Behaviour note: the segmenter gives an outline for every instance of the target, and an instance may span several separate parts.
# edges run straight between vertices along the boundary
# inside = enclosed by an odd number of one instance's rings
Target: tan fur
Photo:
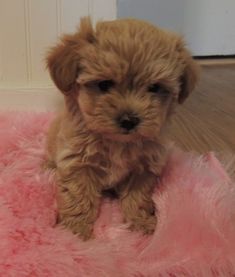
[[[98,214],[100,199],[104,190],[114,188],[118,193],[125,221],[130,222],[130,229],[141,230],[145,233],[153,233],[156,222],[156,217],[151,196],[156,179],[160,175],[165,162],[166,153],[164,145],[165,128],[168,120],[177,102],[182,103],[193,89],[197,78],[197,66],[184,46],[182,39],[175,35],[162,30],[142,21],[130,19],[98,23],[94,31],[88,18],[83,18],[79,29],[74,35],[66,35],[59,44],[52,49],[47,58],[48,67],[53,80],[65,98],[65,110],[55,121],[52,125],[48,136],[48,161],[56,166],[58,181],[58,194],[59,222],[78,234],[84,239],[88,239],[92,234],[92,228]],[[134,130],[128,133],[124,132],[117,123],[117,117],[130,112],[139,117],[141,122]],[[158,95],[148,91],[150,85],[158,83],[168,92],[167,96]],[[96,83],[103,80],[112,80],[114,85],[108,92],[102,93]]]

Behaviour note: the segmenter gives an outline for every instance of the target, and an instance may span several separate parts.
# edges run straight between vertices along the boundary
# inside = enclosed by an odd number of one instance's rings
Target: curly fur
[[[130,229],[141,230],[145,233],[153,233],[157,221],[151,196],[156,178],[160,175],[165,162],[165,129],[168,120],[177,102],[182,103],[193,89],[197,78],[197,66],[184,46],[182,39],[176,35],[162,30],[142,21],[131,19],[119,20],[108,22],[99,22],[94,30],[88,17],[81,20],[79,31],[74,34],[64,36],[59,44],[52,49],[48,56],[47,61],[51,76],[59,90],[65,95],[65,110],[52,124],[48,137],[48,158],[50,164],[55,164],[57,169],[58,185],[59,222],[86,239],[90,238],[99,209],[100,201],[103,191],[112,188],[116,191],[119,197],[124,217],[126,221],[130,222]],[[127,132],[117,124],[117,119],[127,113],[131,113],[140,119],[140,123],[134,130]],[[112,80],[113,85],[107,92],[100,91],[98,83],[104,80]],[[160,87],[159,93],[153,93],[149,91],[149,87],[155,84]]]

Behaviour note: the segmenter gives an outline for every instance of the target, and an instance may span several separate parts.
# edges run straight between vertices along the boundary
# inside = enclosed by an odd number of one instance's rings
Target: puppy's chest
[[[105,175],[104,182],[103,184],[105,188],[113,187],[114,186],[128,176],[134,167],[135,168],[140,162],[139,153],[134,150],[129,148],[129,149],[125,148],[105,147],[102,152],[100,156],[100,168],[105,171]]]

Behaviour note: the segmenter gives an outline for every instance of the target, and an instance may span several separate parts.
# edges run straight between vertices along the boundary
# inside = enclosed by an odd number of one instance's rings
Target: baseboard
[[[231,65],[235,64],[235,56],[233,55],[229,56],[221,56],[201,57],[195,57],[195,58],[200,65],[205,65],[207,66],[212,65]]]
[[[52,111],[57,110],[61,107],[63,102],[61,94],[54,88],[30,88],[28,89],[0,89],[0,110],[16,110],[39,111]]]

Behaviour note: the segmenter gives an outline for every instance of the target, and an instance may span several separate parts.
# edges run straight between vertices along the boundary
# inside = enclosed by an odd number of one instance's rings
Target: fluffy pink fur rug
[[[119,209],[118,202],[105,200],[101,209],[100,216],[95,227],[95,239],[87,242],[83,242],[68,231],[55,226],[56,215],[55,192],[55,184],[53,172],[44,172],[40,166],[45,158],[44,154],[45,134],[52,115],[44,114],[18,113],[1,113],[0,119],[0,276],[10,276],[14,277],[29,276],[53,276],[57,277],[88,276],[96,277],[105,276],[139,276],[235,276],[235,193],[233,184],[220,164],[213,154],[209,154],[202,157],[184,153],[178,150],[173,150],[164,172],[161,184],[154,194],[154,199],[159,212],[159,221],[155,234],[149,237],[145,237],[138,233],[129,232],[123,223]]]

